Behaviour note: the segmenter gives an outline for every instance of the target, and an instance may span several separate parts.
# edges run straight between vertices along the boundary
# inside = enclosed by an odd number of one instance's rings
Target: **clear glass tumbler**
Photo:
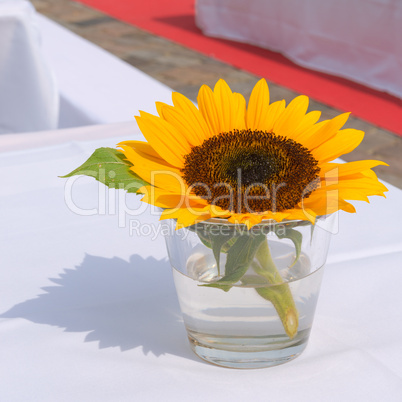
[[[290,221],[279,223],[268,220],[248,230],[245,226],[232,224],[222,219],[213,219],[175,231],[176,221],[168,221],[169,230],[165,231],[166,243],[180,305],[190,344],[194,352],[201,358],[216,365],[234,368],[259,368],[277,365],[294,359],[306,348],[312,325],[331,234],[329,219],[321,218],[313,225],[305,221]]]

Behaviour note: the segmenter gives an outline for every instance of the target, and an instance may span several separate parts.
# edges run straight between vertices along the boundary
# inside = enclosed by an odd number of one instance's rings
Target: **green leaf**
[[[234,237],[233,237],[226,242],[222,247],[222,251],[225,253],[229,252],[228,251],[233,245],[236,241],[237,239],[237,234],[234,234]]]
[[[272,257],[267,241],[264,241],[257,250],[256,255],[256,261],[253,262],[252,266],[255,272],[268,281],[272,285],[265,287],[256,287],[255,290],[259,295],[273,304],[280,318],[286,332],[291,340],[297,333],[298,327],[298,312],[288,283],[283,283],[283,279],[278,270]]]
[[[277,233],[277,237],[280,239],[287,238],[291,240],[294,243],[296,256],[294,261],[291,266],[294,266],[300,257],[302,240],[303,238],[302,234],[298,231],[291,228],[286,228],[284,234],[281,234]]]
[[[126,160],[124,154],[116,149],[110,148],[97,148],[85,163],[70,173],[60,177],[67,178],[76,175],[85,175],[91,177],[106,185],[110,188],[123,189],[131,193],[136,193],[140,187],[150,184],[143,180],[130,170],[132,164]]]
[[[270,285],[270,282],[264,277],[259,275],[247,274],[242,277],[241,280],[242,285],[247,286],[253,287],[253,288],[261,286],[266,286]],[[257,263],[253,263],[251,265],[253,266]]]
[[[231,246],[227,253],[227,259],[225,267],[225,276],[215,283],[203,285],[204,286],[221,288],[223,290],[228,291],[232,285],[239,281],[247,271],[250,265],[253,260],[257,250],[261,243],[261,242],[265,240],[265,236],[260,234],[260,235],[255,236],[248,234],[244,234],[237,238],[236,242]]]
[[[317,221],[317,217],[316,216],[314,224],[311,225],[311,229],[310,244],[312,244],[313,240],[314,229],[315,229]]]
[[[218,288],[226,292],[227,292],[231,289],[232,285],[230,285],[222,284],[217,282],[215,283],[207,284],[203,285],[199,285],[202,286],[209,287]]]
[[[209,238],[208,232],[201,226],[202,227],[197,227],[197,225],[193,225],[188,227],[187,228],[187,229],[197,234],[202,243],[207,247],[211,249],[212,249],[212,245]]]
[[[231,239],[233,238],[234,234],[232,233],[224,233],[214,234],[210,233],[209,236],[210,241],[212,250],[217,264],[218,272],[219,274],[220,272],[220,255],[222,247]]]
[[[212,235],[207,233],[207,231],[198,230],[194,230],[190,227],[187,229],[191,230],[198,235],[202,243],[207,247],[211,249],[213,249],[214,248],[213,243],[210,236]],[[237,237],[237,233],[233,233],[233,234],[227,236],[228,238],[224,242],[222,238],[222,241],[221,252],[227,253],[230,248],[235,242],[237,240],[236,235]],[[219,269],[219,263],[217,257],[220,257],[216,255],[214,251],[214,255],[217,262],[218,267]],[[220,239],[219,241],[215,238],[216,242],[217,243],[221,241]],[[215,247],[216,248],[219,246],[216,243]]]
[[[297,309],[291,292],[288,284],[286,283],[267,287],[254,288],[258,294],[265,299],[271,302],[275,308],[287,334],[291,340],[298,332],[298,324],[299,314]]]
[[[204,245],[212,250],[217,266],[218,270],[218,274],[220,274],[220,253],[222,252],[226,253],[235,242],[238,234],[235,230],[224,230],[228,228],[224,226],[220,227],[219,225],[204,225],[200,223],[188,227],[188,231],[189,230],[197,234],[199,238]]]

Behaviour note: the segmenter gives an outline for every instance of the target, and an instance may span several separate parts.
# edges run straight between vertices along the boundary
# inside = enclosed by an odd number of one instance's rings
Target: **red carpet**
[[[343,111],[350,111],[354,115],[375,125],[386,129],[402,136],[402,100],[382,92],[377,91],[344,79],[306,69],[296,65],[281,55],[258,47],[230,41],[205,37],[195,25],[194,18],[194,0],[80,0],[80,2],[140,28],[232,65],[255,74],[268,80],[308,96]]]

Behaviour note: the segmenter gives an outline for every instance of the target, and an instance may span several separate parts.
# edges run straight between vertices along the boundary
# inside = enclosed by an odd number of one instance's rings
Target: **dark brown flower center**
[[[208,200],[208,202],[231,212],[244,213],[271,211],[283,211],[294,207],[304,198],[308,197],[317,186],[319,181],[318,176],[319,170],[318,163],[307,148],[291,139],[285,138],[268,132],[247,130],[236,131],[219,134],[205,141],[199,146],[193,147],[190,153],[185,156],[185,163],[182,171],[184,179],[195,194]]]

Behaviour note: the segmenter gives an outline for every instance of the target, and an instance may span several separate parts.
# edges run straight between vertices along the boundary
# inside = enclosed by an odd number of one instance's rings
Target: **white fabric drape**
[[[235,40],[256,45],[282,53],[297,64],[305,67],[343,77],[402,98],[402,2],[397,0],[223,0],[196,0],[196,22],[206,35]]]

